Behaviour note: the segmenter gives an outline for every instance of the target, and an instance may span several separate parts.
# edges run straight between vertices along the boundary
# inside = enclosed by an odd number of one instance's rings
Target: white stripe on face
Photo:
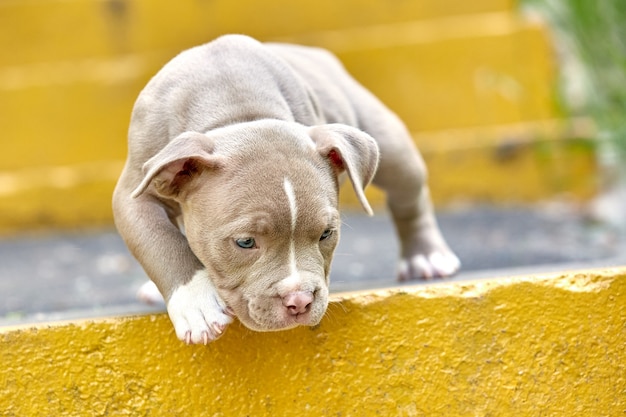
[[[284,178],[284,189],[288,199],[291,218],[291,237],[289,258],[290,264],[290,268],[291,276],[297,279],[297,271],[295,255],[295,251],[294,236],[297,218],[297,212],[298,212],[295,193],[292,185],[288,178]]]
[[[291,217],[291,226],[292,234],[295,230],[297,215],[297,207],[295,193],[292,185],[288,178],[284,178],[284,189],[288,199]]]

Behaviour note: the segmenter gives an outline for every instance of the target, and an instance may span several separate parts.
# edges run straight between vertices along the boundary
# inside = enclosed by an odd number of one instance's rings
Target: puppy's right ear
[[[204,168],[217,168],[221,162],[221,158],[213,153],[213,141],[205,135],[197,132],[184,132],[173,140],[159,152],[147,161],[142,168],[144,178],[131,195],[134,198],[139,197],[152,184],[157,194],[167,198],[175,198],[183,188],[187,184],[195,178]]]

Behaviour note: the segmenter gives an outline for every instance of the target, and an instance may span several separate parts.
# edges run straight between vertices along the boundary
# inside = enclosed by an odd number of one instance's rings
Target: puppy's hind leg
[[[427,171],[422,158],[403,124],[394,116],[390,116],[379,133],[379,142],[381,157],[379,168],[373,182],[387,193],[387,201],[401,245],[401,255],[398,274],[399,280],[426,279],[454,275],[460,267],[460,261],[447,245],[437,223],[427,184]]]

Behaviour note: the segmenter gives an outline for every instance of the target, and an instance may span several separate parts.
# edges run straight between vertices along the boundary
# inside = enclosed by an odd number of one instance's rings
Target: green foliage
[[[582,65],[584,97],[582,108],[578,109],[593,117],[603,133],[626,155],[626,0],[526,0],[521,3],[537,10],[548,18],[558,31],[561,49],[565,49],[566,53],[573,54]],[[564,98],[564,104],[572,111],[578,110],[568,105],[568,98]]]

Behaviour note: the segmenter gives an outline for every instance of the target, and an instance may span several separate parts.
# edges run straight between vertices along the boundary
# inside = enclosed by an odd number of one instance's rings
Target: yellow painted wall
[[[254,333],[234,323],[221,339],[211,345],[188,347],[177,340],[166,315],[128,317],[0,330],[0,413],[4,416],[83,416],[87,415],[210,416],[620,416],[626,411],[626,268],[563,273],[549,276],[506,278],[471,283],[441,284],[336,296],[320,326],[273,333]]]
[[[427,164],[433,200],[438,206],[453,202],[482,201],[496,204],[504,202],[531,202],[549,198],[560,193],[567,193],[570,198],[589,199],[594,196],[598,187],[597,165],[595,144],[588,139],[595,136],[595,125],[587,118],[565,120],[547,120],[536,122],[419,132],[413,132],[414,140],[420,144],[420,150]],[[369,199],[377,211],[383,209],[385,195],[379,190],[371,186],[367,191]],[[349,186],[341,189],[341,201],[345,208],[359,207],[358,201]]]
[[[421,149],[431,147],[443,133],[452,129],[469,132],[457,138],[459,149],[465,149],[465,137],[477,136],[484,127],[514,125],[531,126],[561,117],[553,101],[556,72],[554,56],[546,28],[521,16],[512,0],[478,0],[467,2],[448,0],[389,1],[265,0],[166,1],[162,0],[33,0],[0,2],[0,124],[3,128],[0,157],[0,233],[14,232],[27,227],[109,224],[111,220],[110,195],[126,154],[126,133],[133,102],[141,89],[155,72],[179,51],[229,32],[247,33],[263,40],[281,40],[324,46],[336,52],[356,78],[378,95],[405,120]],[[489,198],[498,201],[532,201],[565,191],[585,199],[596,187],[570,187],[568,182],[548,180],[541,182],[529,181],[531,192],[514,193],[496,183]],[[432,164],[445,164],[430,178],[434,196],[441,204],[459,197],[480,200],[486,197],[472,187],[458,186],[447,168],[450,158],[439,158]],[[484,164],[487,176],[510,176],[492,157],[498,143],[510,138],[507,130],[479,153],[470,170]],[[575,164],[587,166],[581,176],[571,176],[572,183],[595,175],[591,149],[586,155],[566,154]],[[515,172],[515,179],[543,175],[530,162]],[[102,176],[89,175],[102,170]],[[562,141],[561,136],[547,138]]]

